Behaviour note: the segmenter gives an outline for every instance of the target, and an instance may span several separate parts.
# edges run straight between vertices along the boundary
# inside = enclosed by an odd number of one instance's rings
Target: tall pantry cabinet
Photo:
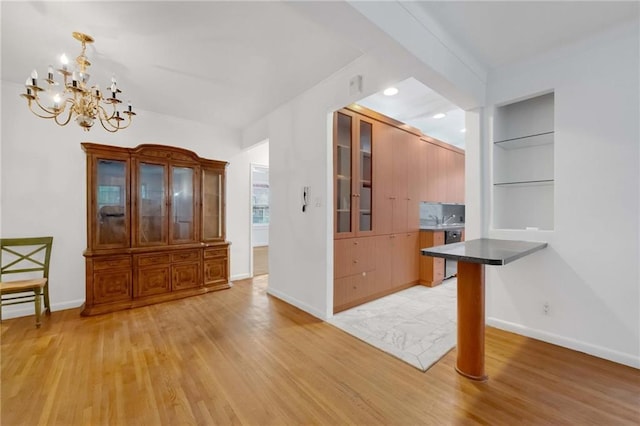
[[[418,152],[419,137],[386,121],[384,117],[369,110],[367,116],[353,106],[337,111],[334,115],[334,193],[335,197],[334,238],[334,313],[414,284],[418,281],[419,191],[408,183],[417,173],[419,157]]]
[[[82,315],[92,315],[165,301],[229,287],[229,243],[225,241],[224,195],[226,162],[200,158],[193,152],[180,148],[149,144],[131,148],[125,148],[87,143],[81,144],[87,156],[87,248],[84,253],[86,261],[86,299]]]

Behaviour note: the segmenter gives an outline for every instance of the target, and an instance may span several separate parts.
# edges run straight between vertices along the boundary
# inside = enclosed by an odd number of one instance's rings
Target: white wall
[[[278,297],[320,318],[330,317],[333,313],[333,249],[332,112],[382,89],[390,82],[400,81],[412,76],[423,79],[428,75],[424,64],[394,44],[362,57],[295,99],[281,107],[243,132],[244,140],[268,136],[270,143],[270,174],[271,210],[269,272],[270,270],[269,293]],[[361,94],[349,95],[349,80],[356,75],[363,76],[364,88]],[[302,186],[310,186],[310,207],[305,214],[301,210]]]
[[[639,242],[639,140],[640,94],[639,31],[636,23],[532,60],[490,73],[488,88],[488,105],[492,106],[552,89],[555,93],[555,226],[553,232],[538,232],[487,230],[490,237],[499,238],[543,240],[550,242],[547,249],[504,267],[487,267],[487,315],[489,324],[629,365],[640,367],[640,281],[638,265],[640,259]],[[491,168],[488,143],[484,165]],[[544,302],[550,306],[548,315],[544,315]],[[492,116],[488,113],[486,125],[490,126]]]
[[[247,205],[250,193],[248,183],[236,185],[235,176],[249,173],[249,163],[240,150],[241,135],[238,131],[141,111],[130,128],[111,135],[98,126],[87,133],[73,123],[61,128],[53,122],[35,117],[27,108],[23,99],[18,96],[25,89],[20,85],[2,81],[1,181],[0,196],[2,213],[0,226],[2,237],[52,235],[54,239],[50,274],[52,309],[56,310],[79,306],[84,302],[85,292],[83,251],[86,247],[86,161],[80,143],[88,142],[131,147],[144,143],[153,143],[178,146],[192,150],[202,157],[229,161],[227,188],[227,211],[238,204]],[[231,276],[249,275],[247,258],[250,248],[247,206],[244,224],[238,215],[227,214],[227,239],[232,242]],[[33,308],[25,304],[5,307],[4,317],[32,314]]]

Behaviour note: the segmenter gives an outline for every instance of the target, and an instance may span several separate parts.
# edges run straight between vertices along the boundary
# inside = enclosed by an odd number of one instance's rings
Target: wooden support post
[[[485,272],[483,264],[459,261],[457,275],[457,354],[456,371],[469,379],[484,381],[488,378],[485,373],[484,366],[485,346],[484,342],[485,334]]]

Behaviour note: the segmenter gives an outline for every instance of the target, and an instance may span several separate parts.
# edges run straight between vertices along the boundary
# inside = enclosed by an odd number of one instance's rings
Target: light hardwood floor
[[[253,273],[254,277],[261,275],[268,274],[268,246],[258,246],[253,248]]]
[[[491,328],[487,329],[487,383],[469,381],[454,372],[455,349],[424,373],[279,300],[266,295],[268,275],[238,282],[230,289],[181,300],[88,318],[79,317],[79,309],[55,312],[43,320],[42,328],[35,329],[32,317],[5,320],[1,327],[1,425],[172,425],[193,424],[214,425],[359,424],[436,425],[459,424],[588,424],[611,425],[636,424],[640,421],[640,371],[569,350]]]

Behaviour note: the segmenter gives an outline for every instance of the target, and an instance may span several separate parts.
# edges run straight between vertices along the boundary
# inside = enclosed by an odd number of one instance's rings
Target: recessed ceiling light
[[[384,95],[389,96],[393,96],[397,94],[399,92],[397,88],[393,87],[389,87],[383,91]]]
[[[464,128],[459,131],[462,133],[466,133],[466,128]]]
[[[438,113],[433,116],[434,119],[440,119],[445,117],[447,115],[443,113]]]

